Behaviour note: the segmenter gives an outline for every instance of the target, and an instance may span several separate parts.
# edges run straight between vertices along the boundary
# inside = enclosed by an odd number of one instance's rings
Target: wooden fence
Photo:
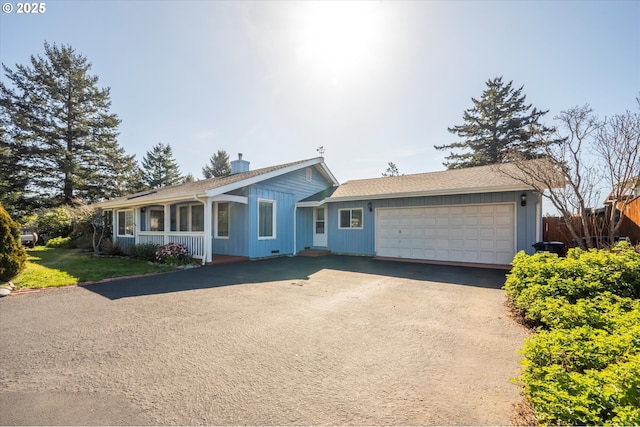
[[[618,237],[628,237],[633,245],[640,243],[640,198],[636,198],[626,207]],[[569,247],[573,246],[571,236],[564,218],[560,217],[543,217],[543,241],[549,242],[554,241],[564,242]],[[592,236],[607,235],[606,226],[601,218],[594,217],[592,220],[590,217],[589,227]],[[575,228],[582,234],[582,228],[579,216],[572,218]]]

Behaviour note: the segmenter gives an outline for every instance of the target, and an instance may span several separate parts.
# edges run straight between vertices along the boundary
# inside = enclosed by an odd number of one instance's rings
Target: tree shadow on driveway
[[[88,284],[82,287],[112,300],[140,296],[161,294],[191,290],[206,289],[233,285],[291,280],[308,280],[310,276],[322,270],[333,270],[393,277],[399,278],[496,289],[500,289],[504,284],[506,271],[482,268],[425,264],[406,262],[378,260],[366,257],[330,255],[321,257],[281,257],[277,258],[217,265],[157,275],[120,279],[107,282]]]

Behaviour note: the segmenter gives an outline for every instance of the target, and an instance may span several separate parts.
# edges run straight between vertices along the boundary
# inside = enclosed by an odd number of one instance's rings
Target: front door
[[[314,207],[313,224],[313,247],[327,247],[328,244],[326,230],[326,207]]]

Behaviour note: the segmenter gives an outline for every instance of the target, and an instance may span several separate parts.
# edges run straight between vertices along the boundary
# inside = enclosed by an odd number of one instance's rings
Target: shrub
[[[156,253],[156,260],[162,263],[170,265],[183,265],[190,264],[192,260],[188,250],[185,245],[178,243],[171,242],[165,245],[159,247]]]
[[[531,256],[519,253],[513,261],[514,267],[505,284],[507,294],[516,307],[541,326],[537,333],[527,340],[523,349],[523,373],[521,377],[525,395],[531,402],[541,424],[594,425],[638,425],[640,421],[640,299],[640,256],[626,243],[611,250],[570,250],[565,260],[553,254],[538,254]]]
[[[512,262],[513,268],[507,278],[504,288],[517,309],[526,311],[527,318],[540,322],[540,311],[544,309],[547,297],[554,298],[560,296],[565,297],[569,303],[574,303],[579,299],[592,297],[606,291],[620,296],[636,298],[640,298],[640,256],[627,242],[622,242],[612,250],[590,250],[570,249],[565,259],[550,253],[540,253],[530,256],[522,252],[518,253]]]
[[[69,237],[62,237],[58,237],[52,238],[47,241],[46,246],[46,247],[53,248],[62,248],[67,249],[71,248],[72,239],[69,235]]]
[[[124,252],[117,241],[115,242],[110,239],[105,239],[101,241],[100,252],[105,255],[112,256],[119,256],[124,255]]]
[[[0,282],[5,282],[9,281],[19,274],[24,268],[27,257],[25,248],[21,245],[20,236],[20,228],[18,223],[14,221],[0,203]]]
[[[640,355],[632,355],[628,361],[610,365],[602,370],[591,369],[583,373],[567,371],[563,366],[556,364],[545,366],[533,366],[526,371],[522,378],[525,385],[525,393],[530,399],[535,409],[538,420],[542,425],[640,425],[640,376]]]
[[[152,243],[144,243],[131,246],[127,251],[129,256],[136,259],[153,262],[157,261],[156,254],[159,248],[159,245]]]
[[[72,230],[73,216],[71,210],[68,208],[61,207],[50,209],[38,216],[37,225],[39,233],[45,234],[48,238],[59,237],[59,236],[66,237],[70,234]]]

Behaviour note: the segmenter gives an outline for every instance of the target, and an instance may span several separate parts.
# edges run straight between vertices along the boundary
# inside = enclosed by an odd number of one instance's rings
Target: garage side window
[[[118,236],[134,236],[134,231],[133,210],[128,210],[124,211],[118,211]]]
[[[363,229],[363,211],[362,207],[357,209],[339,209],[339,229]]]

